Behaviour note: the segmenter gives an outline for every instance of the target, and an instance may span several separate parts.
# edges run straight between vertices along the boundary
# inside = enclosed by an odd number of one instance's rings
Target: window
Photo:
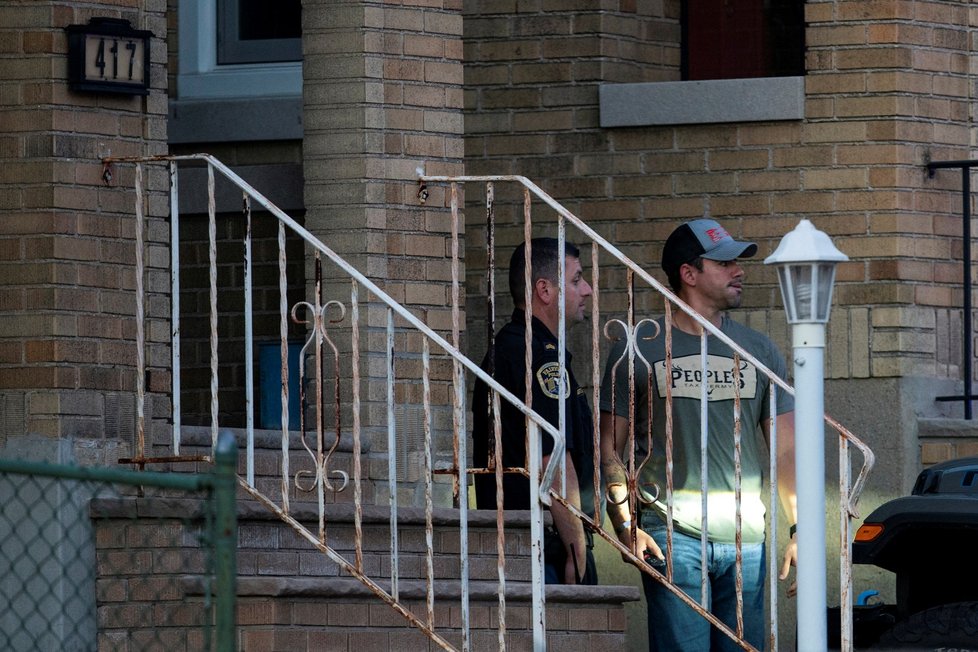
[[[301,0],[277,0],[273,3],[266,0],[219,0],[218,41],[218,64],[264,63],[301,60]]]
[[[177,94],[179,99],[261,98],[275,96],[300,96],[302,79],[301,58],[301,29],[298,22],[301,0],[179,0],[179,67]],[[276,9],[276,19],[268,20],[268,7]]]
[[[803,119],[805,106],[804,83],[804,0],[680,0],[680,81],[600,85],[599,92],[601,127],[608,127],[753,122]]]
[[[804,0],[689,0],[682,3],[682,80],[701,80],[792,76],[804,74]]]
[[[302,137],[302,121],[301,0],[178,0],[179,53],[176,92],[169,104],[169,137],[171,143],[214,142],[297,139]]]

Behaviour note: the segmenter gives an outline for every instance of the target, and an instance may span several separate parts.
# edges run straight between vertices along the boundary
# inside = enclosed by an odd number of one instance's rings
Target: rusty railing
[[[563,459],[565,418],[563,406],[555,428],[463,353],[461,238],[463,211],[459,200],[462,184],[485,184],[489,333],[494,327],[495,186],[502,183],[516,186],[516,198],[507,205],[526,238],[554,229],[562,249],[572,228],[591,256],[591,381],[594,405],[598,406],[601,381],[599,360],[610,326],[603,324],[599,296],[625,293],[625,314],[607,321],[618,325],[630,360],[635,360],[637,331],[647,320],[635,317],[651,304],[638,305],[650,296],[662,296],[667,338],[675,309],[685,312],[703,327],[704,370],[707,336],[715,336],[737,352],[737,356],[771,378],[773,407],[777,392],[793,392],[790,386],[698,315],[639,266],[530,181],[519,176],[463,177],[420,176],[421,197],[428,196],[427,184],[446,185],[451,218],[450,300],[451,325],[441,334],[213,157],[197,155],[108,160],[106,164],[135,163],[137,270],[137,439],[132,464],[199,460],[181,453],[184,414],[181,399],[180,223],[177,167],[185,163],[206,167],[208,183],[208,356],[210,380],[208,419],[214,443],[220,426],[219,347],[215,173],[231,181],[241,193],[243,230],[244,398],[246,462],[241,486],[344,571],[363,583],[409,622],[445,649],[470,649],[468,483],[471,474],[497,472],[495,467],[469,468],[466,386],[477,378],[491,389],[494,405],[506,400],[526,416],[529,442],[547,436],[554,440],[554,453],[543,469],[538,446],[530,446],[523,473],[530,477],[530,576],[534,649],[546,649],[545,593],[543,575],[544,507],[558,499],[616,549],[747,650],[741,626],[735,631],[709,614],[701,602],[671,585],[671,559],[661,573],[601,528],[600,500],[580,508],[568,502],[563,491],[548,491]],[[144,166],[162,164],[170,168],[170,273],[173,425],[166,455],[154,455],[146,439],[146,369],[144,225]],[[275,219],[277,236],[281,380],[280,459],[276,482],[263,485],[256,480],[254,406],[252,205]],[[460,633],[448,636],[435,625],[434,518],[436,504],[450,499],[459,522]],[[859,495],[873,461],[871,451],[836,421],[826,418],[839,438],[842,605],[851,604],[849,529]],[[412,485],[425,514],[425,547],[422,568],[425,609],[419,616],[401,598],[402,567],[398,534],[399,501]],[[372,500],[386,500],[389,517],[390,575],[383,580],[369,575],[363,556],[363,512],[368,500],[365,484],[374,489]],[[298,428],[305,460],[298,471],[291,467],[292,425],[289,420],[288,321],[306,330],[299,371],[303,407]],[[299,238],[316,271],[305,300],[288,305],[286,234]],[[353,551],[349,555],[335,548],[326,500],[353,488]],[[364,448],[377,429],[361,423],[366,404],[382,403],[386,421],[381,444],[386,445],[387,477],[383,479],[376,463],[363,470]],[[506,523],[501,511],[496,515],[500,650],[506,643]],[[420,414],[421,439],[407,445],[408,463],[399,456],[409,438],[397,409],[413,402]],[[318,509],[318,527],[308,528],[295,517],[291,500],[312,494]],[[777,563],[772,553],[769,572],[771,609],[769,641],[777,649]],[[330,265],[331,292],[345,279],[349,293],[340,299],[323,297],[323,265]],[[566,363],[567,319],[561,302],[558,336],[561,373]],[[334,457],[343,438],[352,452],[348,471],[337,469]],[[777,455],[770,457],[771,513],[777,513]],[[849,475],[851,445],[863,453],[863,465],[854,484]],[[844,649],[851,648],[851,611],[842,608]],[[451,498],[436,497],[439,476],[451,482]],[[647,460],[623,461],[627,473],[637,477]],[[383,398],[361,393],[372,381],[383,388]],[[598,410],[594,409],[595,456],[598,450]],[[547,219],[533,219],[533,210],[543,206]],[[771,451],[776,451],[776,426],[771,422]],[[773,530],[767,541],[770,550],[778,550]],[[337,331],[341,322],[350,332],[341,338]],[[634,484],[628,500],[639,501]],[[603,276],[619,280],[603,287]],[[416,471],[416,482],[403,479]]]
[[[489,269],[487,273],[487,312],[491,326],[495,315],[494,272],[497,184],[509,184],[521,189],[522,199],[512,198],[512,214],[521,215],[524,238],[555,232],[563,252],[568,228],[575,229],[582,239],[576,244],[590,247],[591,285],[593,289],[591,308],[591,337],[592,403],[594,410],[595,487],[601,487],[599,451],[599,410],[601,387],[600,360],[602,335],[610,340],[609,327],[617,324],[625,341],[621,362],[649,364],[638,349],[639,329],[655,323],[650,319],[636,317],[636,281],[662,298],[663,329],[655,334],[666,338],[666,363],[669,367],[674,311],[679,310],[693,318],[701,327],[701,369],[707,370],[708,337],[716,337],[734,351],[734,368],[739,368],[742,359],[770,378],[770,485],[769,514],[778,514],[778,468],[776,415],[777,392],[795,393],[792,387],[673,293],[594,230],[525,177],[517,175],[463,176],[421,176],[419,196],[423,198],[430,183],[450,184],[452,198],[457,196],[460,184],[484,184]],[[741,470],[740,394],[735,383],[733,438],[736,460],[737,627],[734,631],[707,610],[706,526],[703,530],[701,593],[698,600],[672,585],[673,567],[671,555],[667,555],[664,572],[648,564],[639,552],[622,545],[615,534],[602,530],[598,490],[589,514],[577,509],[555,492],[554,498],[563,502],[611,545],[721,631],[747,649],[754,649],[743,638],[740,498]],[[840,510],[840,605],[852,605],[851,556],[851,521],[859,516],[856,504],[874,461],[873,451],[837,421],[826,414],[826,424],[838,434]],[[603,324],[600,301],[602,272],[610,263],[602,263],[602,257],[625,269],[626,320],[614,318]],[[767,639],[770,649],[779,649],[777,581],[779,571],[777,527],[767,532],[770,615]],[[639,492],[639,478],[654,454],[650,443],[645,459],[618,460],[628,478],[628,500],[633,515],[638,504],[649,501]],[[667,472],[666,483],[667,534],[670,551],[674,527],[673,520],[671,408],[666,407],[666,451],[655,453],[665,455]],[[703,484],[707,483],[706,449],[708,445],[707,383],[701,383],[702,425],[701,455]],[[841,608],[841,649],[852,649],[852,609]],[[559,331],[560,367],[564,365],[563,352],[567,348],[566,321],[562,296],[564,284],[562,275],[558,284],[561,289]],[[530,223],[534,198],[556,216],[543,223]],[[851,481],[851,446],[861,453],[863,461],[855,482]],[[706,490],[701,490],[703,522],[707,520]],[[625,450],[633,451],[636,434],[633,426]],[[458,221],[458,203],[452,202],[453,223]],[[652,442],[651,417],[648,432],[639,434]],[[629,395],[635,396],[634,378],[630,376]],[[673,401],[668,388],[666,402]],[[562,409],[560,429],[564,429]],[[490,468],[471,471],[487,472]]]

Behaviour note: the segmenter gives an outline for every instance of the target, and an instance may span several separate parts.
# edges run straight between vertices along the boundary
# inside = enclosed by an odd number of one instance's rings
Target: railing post
[[[179,231],[180,223],[178,169],[176,161],[169,162],[170,189],[170,272],[171,286],[170,290],[171,312],[171,385],[172,407],[172,429],[173,455],[180,456],[182,418],[181,389],[180,316],[180,263],[179,246],[180,238]]]
[[[964,324],[963,351],[964,401],[965,418],[969,420],[973,418],[972,407],[972,378],[973,374],[972,325],[972,295],[971,258],[971,223],[970,199],[971,192],[970,181],[971,167],[961,167],[962,183],[963,261],[963,285],[964,293],[963,302]]]
[[[215,456],[213,499],[215,512],[214,527],[215,593],[215,626],[216,642],[215,649],[219,652],[233,652],[236,648],[236,555],[237,543],[236,520],[236,491],[237,445],[234,435],[228,430],[222,430],[219,435]]]
[[[246,432],[246,478],[249,486],[254,486],[255,461],[254,456],[254,414],[255,410],[254,389],[254,356],[253,352],[254,338],[254,318],[253,299],[252,218],[251,201],[247,193],[243,193],[243,199],[246,228],[244,247],[244,289],[245,333],[245,406]],[[283,403],[282,410],[287,411],[288,405]]]
[[[531,605],[533,636],[533,652],[544,652],[546,648],[546,613],[545,572],[543,542],[544,534],[541,495],[550,488],[550,485],[542,486],[540,469],[542,465],[541,435],[538,425],[528,418],[528,465],[530,489],[531,545]]]

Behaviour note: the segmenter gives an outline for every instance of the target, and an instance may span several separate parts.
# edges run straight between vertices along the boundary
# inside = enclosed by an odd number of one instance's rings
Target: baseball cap
[[[726,261],[755,256],[758,246],[752,242],[738,242],[716,221],[709,219],[697,219],[680,225],[669,236],[664,247],[661,266],[667,272],[700,257],[716,261]]]

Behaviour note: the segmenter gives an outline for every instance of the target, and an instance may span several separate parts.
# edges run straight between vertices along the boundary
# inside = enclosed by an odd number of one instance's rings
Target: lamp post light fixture
[[[795,387],[795,468],[798,522],[797,526],[798,556],[797,640],[799,651],[827,649],[826,602],[824,415],[824,363],[825,329],[829,316],[836,265],[849,259],[833,245],[829,237],[803,218],[794,230],[784,236],[776,250],[764,260],[765,264],[776,265],[788,323],[792,325],[793,364]]]

